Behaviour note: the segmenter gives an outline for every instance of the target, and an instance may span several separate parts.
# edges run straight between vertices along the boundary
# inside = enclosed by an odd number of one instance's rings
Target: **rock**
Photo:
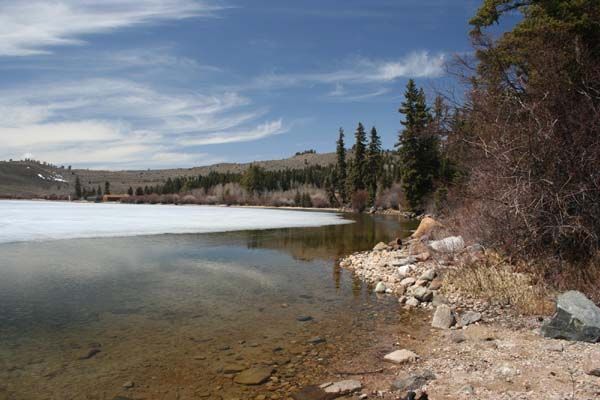
[[[557,310],[554,316],[547,324],[543,325],[541,331],[543,336],[551,338],[595,343],[600,341],[600,309],[582,293],[577,291],[567,291],[559,296],[557,302]]]
[[[439,223],[432,218],[427,216],[422,219],[417,229],[411,236],[412,237],[418,239],[424,236],[429,236],[434,229],[441,226]]]
[[[468,246],[466,249],[468,252],[473,254],[476,253],[483,253],[485,249],[481,244],[473,244],[475,245]]]
[[[400,238],[396,238],[388,243],[388,246],[393,249],[395,250],[399,250],[402,246],[402,239]]]
[[[432,300],[433,296],[433,292],[430,290],[424,287],[420,286],[414,286],[409,289],[409,294],[411,295],[418,300],[422,302],[428,302]]]
[[[102,351],[98,348],[90,348],[85,354],[80,357],[79,356],[79,360],[85,360],[90,359]]]
[[[396,267],[402,267],[400,266],[410,265],[416,263],[416,258],[412,256],[408,256],[410,257],[402,258],[398,259],[392,262],[392,265]]]
[[[402,286],[407,287],[414,285],[416,283],[416,279],[411,277],[409,277],[402,279],[402,281],[400,283]]]
[[[432,280],[429,286],[430,290],[439,290],[442,286],[442,282],[444,282],[440,279],[435,279],[433,280]]]
[[[129,389],[134,387],[135,385],[135,383],[131,381],[127,381],[129,382],[124,383],[122,387],[125,389]]]
[[[559,342],[552,342],[547,345],[546,348],[547,351],[556,352],[563,352],[564,350],[563,344]]]
[[[419,306],[420,302],[419,300],[414,297],[410,296],[412,297],[408,297],[405,302],[405,305],[411,307],[415,307]]]
[[[417,254],[415,257],[418,262],[423,262],[428,260],[431,256],[432,255],[428,252],[422,252],[424,253]]]
[[[309,339],[307,342],[310,344],[314,344],[314,345],[327,342],[326,341],[326,339],[321,337],[316,337]]]
[[[432,300],[432,304],[435,306],[438,306],[444,304],[449,304],[448,299],[442,295],[438,293],[435,293]],[[430,285],[430,290],[436,290],[431,287],[433,285]]]
[[[238,373],[244,371],[247,367],[247,366],[240,364],[227,364],[222,368],[222,372],[225,374],[231,374]]]
[[[380,242],[374,246],[373,250],[375,251],[379,251],[388,250],[389,248],[387,244],[383,242]]]
[[[398,270],[398,275],[402,278],[404,278],[408,276],[413,269],[412,265],[403,265],[405,266],[398,267],[397,272]]]
[[[322,389],[318,386],[313,385],[307,386],[302,389],[298,392],[294,393],[291,397],[295,400],[330,400],[335,399],[338,395],[331,393],[327,393]]]
[[[588,369],[586,372],[586,373],[591,376],[600,377],[600,367],[596,368]]]
[[[263,383],[268,380],[274,370],[270,367],[255,367],[243,371],[234,378],[234,382],[245,385],[258,385]]]
[[[429,269],[423,273],[420,277],[421,280],[430,281],[432,281],[436,276],[436,271],[433,269]]]
[[[326,393],[330,393],[342,395],[346,395],[357,391],[361,389],[363,385],[359,381],[355,380],[344,380],[331,384],[321,385],[321,389],[323,389]]]
[[[421,279],[418,279],[415,283],[416,286],[427,287],[427,286],[429,283],[429,281]]]
[[[299,316],[295,319],[298,319],[296,320],[300,322],[304,322],[311,321],[313,318],[311,316]]]
[[[382,282],[378,282],[375,288],[375,292],[378,293],[384,293],[386,291],[386,287],[384,283]]]
[[[517,369],[507,364],[505,364],[496,368],[495,371],[498,377],[503,378],[511,378],[520,375],[520,371]]]
[[[396,380],[392,382],[391,387],[392,390],[405,391],[412,391],[420,389],[430,381],[435,379],[436,377],[433,372],[427,370],[419,372],[405,375]]]
[[[400,350],[397,350],[384,356],[384,360],[399,364],[407,363],[416,361],[419,358],[418,355],[411,351],[404,349]]]
[[[481,320],[482,316],[482,314],[478,312],[472,311],[466,311],[459,316],[458,322],[460,326],[467,326],[471,324],[475,323]]]
[[[455,322],[455,318],[451,308],[447,305],[439,305],[436,309],[433,318],[432,323],[432,327],[440,329],[448,329],[453,326]]]
[[[455,343],[461,343],[467,340],[466,339],[464,332],[461,330],[457,330],[459,331],[453,331],[450,335],[450,340]]]
[[[430,242],[429,246],[434,250],[441,253],[454,253],[459,251],[463,249],[465,245],[463,238],[460,236],[452,236],[444,239]]]
[[[469,395],[473,395],[475,394],[475,390],[473,386],[466,384],[468,385],[463,386],[459,391],[459,393],[461,393]]]

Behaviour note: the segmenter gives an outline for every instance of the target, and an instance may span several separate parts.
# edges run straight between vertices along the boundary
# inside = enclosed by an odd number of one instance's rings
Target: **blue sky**
[[[400,125],[397,110],[407,78],[412,77],[431,94],[452,84],[443,65],[455,54],[470,51],[467,22],[480,2],[473,0],[292,0],[66,0],[42,1],[0,0],[0,159],[28,157],[78,167],[118,169],[174,167],[283,158],[312,147],[320,152],[334,151],[338,127],[343,126],[350,137],[359,120],[368,127],[376,125],[386,147],[392,147]]]

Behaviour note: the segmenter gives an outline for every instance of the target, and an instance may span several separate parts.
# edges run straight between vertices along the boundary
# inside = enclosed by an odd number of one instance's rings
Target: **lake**
[[[0,202],[0,274],[0,399],[113,399],[120,395],[128,398],[169,399],[247,399],[266,393],[283,398],[289,393],[330,374],[332,366],[355,351],[358,341],[369,341],[381,318],[397,320],[399,307],[394,298],[374,295],[371,290],[336,264],[339,257],[409,233],[414,224],[394,217],[279,210],[182,206],[85,205],[84,211],[67,203],[27,202]],[[241,386],[231,379],[238,370],[254,366],[271,366],[275,371],[270,382],[259,386]],[[70,239],[60,241],[55,232],[44,232],[58,224]],[[95,224],[99,224],[100,236],[120,235],[116,237],[76,238],[93,235]],[[314,338],[325,339],[322,343],[312,344]],[[136,220],[144,215],[151,223]],[[200,233],[189,233],[195,224]],[[116,222],[111,231],[108,220]]]

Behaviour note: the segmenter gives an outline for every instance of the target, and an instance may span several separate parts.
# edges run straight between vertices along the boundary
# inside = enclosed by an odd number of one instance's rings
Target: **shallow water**
[[[398,305],[392,299],[375,297],[370,290],[337,266],[335,259],[350,252],[371,248],[375,243],[406,235],[411,225],[394,217],[348,215],[356,223],[310,228],[296,228],[209,234],[183,234],[0,244],[0,399],[112,399],[119,395],[135,399],[250,398],[266,391],[284,398],[287,393],[324,375],[342,347],[349,352],[354,339],[372,334],[375,314],[384,313],[394,318]],[[278,381],[255,387],[238,386],[222,368],[232,364],[238,366],[272,365]],[[318,335],[327,342],[315,345],[307,342]],[[312,316],[312,321],[300,322],[298,316]],[[134,388],[124,389],[123,383],[134,382]],[[91,349],[101,350],[85,360]]]

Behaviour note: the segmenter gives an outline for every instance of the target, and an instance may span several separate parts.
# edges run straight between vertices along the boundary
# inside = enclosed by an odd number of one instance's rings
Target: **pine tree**
[[[347,176],[346,151],[344,141],[344,132],[343,128],[339,128],[339,137],[337,141],[337,146],[336,150],[337,156],[337,167],[336,165],[337,173],[336,180],[337,188],[340,198],[342,204],[346,204],[348,199],[346,190]]]
[[[77,199],[81,198],[82,196],[82,190],[80,180],[78,176],[76,177],[75,186],[75,195]]]
[[[110,189],[110,184],[107,180],[105,183],[104,195],[105,193],[105,195],[109,195],[111,194]]]
[[[102,196],[103,194],[102,190],[100,185],[98,185],[97,192],[97,196]]]
[[[129,187],[127,192],[129,196],[133,196],[134,192],[132,187],[131,186]]]
[[[366,159],[366,135],[363,124],[359,122],[355,134],[354,157],[350,174],[350,185],[352,193],[356,192],[356,191],[365,189],[365,173],[366,167],[365,163]]]
[[[434,180],[439,170],[439,141],[437,136],[430,128],[432,118],[426,103],[425,95],[422,89],[418,90],[412,78],[408,83],[405,95],[405,100],[398,111],[406,116],[402,122],[404,128],[400,133],[397,145],[402,166],[401,170],[402,186],[409,204],[413,210],[419,209],[422,205],[424,197],[432,192]]]
[[[369,195],[368,205],[372,206],[374,205],[377,192],[378,181],[382,174],[382,147],[380,138],[375,127],[372,127],[370,134],[370,140],[366,152],[366,184]]]

